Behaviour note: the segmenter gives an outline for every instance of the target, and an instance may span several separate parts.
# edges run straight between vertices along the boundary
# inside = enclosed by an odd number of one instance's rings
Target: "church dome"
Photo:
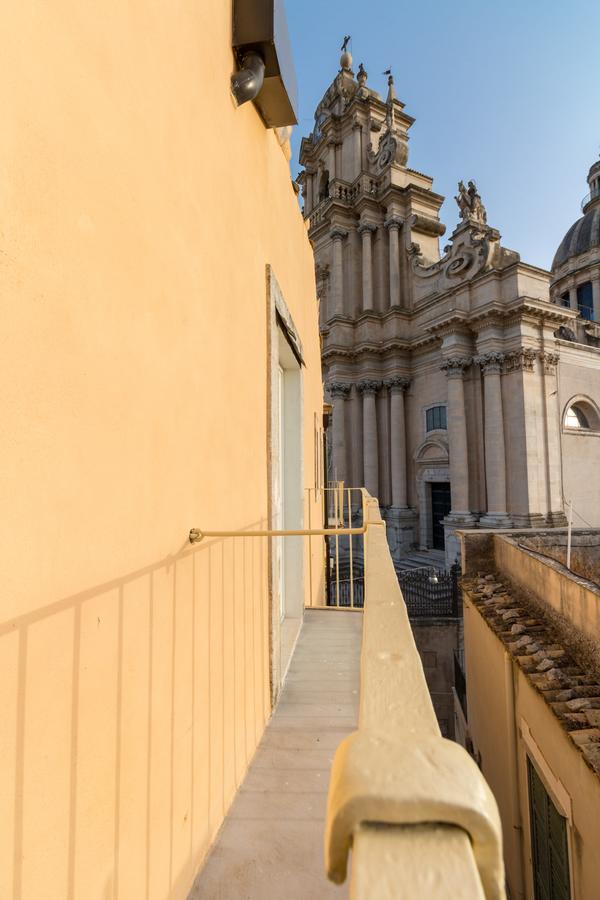
[[[552,263],[552,271],[554,272],[570,259],[586,252],[593,248],[600,247],[600,203],[594,207],[587,210],[584,216],[577,220],[566,233],[556,253]]]
[[[590,191],[582,202],[582,210],[584,215],[574,223],[565,235],[555,255],[552,265],[552,271],[555,272],[570,259],[578,256],[594,248],[600,248],[600,159],[590,167],[587,179]]]

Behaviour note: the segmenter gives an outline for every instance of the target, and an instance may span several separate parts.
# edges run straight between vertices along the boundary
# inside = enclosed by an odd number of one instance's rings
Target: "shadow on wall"
[[[236,538],[187,546],[156,564],[62,600],[0,626],[1,689],[3,694],[2,763],[6,792],[0,796],[3,872],[0,876],[1,897],[71,900],[84,896],[113,898],[184,897],[245,772],[269,715],[269,683],[267,543],[262,539]],[[266,527],[265,520],[246,527]]]
[[[573,533],[571,552],[570,569],[574,574],[600,585],[600,529],[597,530],[585,533]],[[523,539],[522,543],[524,547],[531,549],[566,566],[567,559],[567,535],[562,533],[551,536],[537,536]]]

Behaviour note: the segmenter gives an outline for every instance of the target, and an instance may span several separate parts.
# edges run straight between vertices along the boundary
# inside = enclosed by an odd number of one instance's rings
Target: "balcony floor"
[[[205,865],[196,880],[188,900],[302,900],[342,899],[348,896],[347,886],[337,887],[326,881],[323,863],[323,836],[326,799],[331,762],[337,745],[357,724],[359,689],[359,663],[362,627],[362,613],[328,610],[307,610],[280,699],[260,745]]]

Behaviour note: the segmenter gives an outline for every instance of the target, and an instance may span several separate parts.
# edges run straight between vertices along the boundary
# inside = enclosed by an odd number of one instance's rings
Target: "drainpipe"
[[[512,657],[505,650],[504,657],[504,671],[505,691],[508,725],[508,766],[511,785],[510,797],[511,805],[511,824],[513,836],[519,843],[517,881],[515,886],[516,896],[520,900],[524,900],[525,896],[524,885],[524,873],[525,869],[524,852],[523,827],[521,815],[520,795],[518,773],[518,742],[515,711],[515,694]]]
[[[231,76],[231,89],[238,106],[256,98],[263,86],[265,68],[265,64],[261,56],[255,51],[249,51],[242,56],[242,67]]]

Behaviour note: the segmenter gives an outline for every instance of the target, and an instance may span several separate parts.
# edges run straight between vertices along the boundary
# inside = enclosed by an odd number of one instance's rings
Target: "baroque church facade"
[[[521,528],[565,525],[565,496],[586,524],[600,524],[581,462],[600,461],[600,321],[600,259],[600,162],[590,184],[591,192],[584,225],[573,225],[558,253],[553,274],[521,261],[519,254],[502,246],[500,234],[490,223],[474,182],[460,183],[457,198],[460,220],[440,254],[439,241],[446,230],[438,215],[444,198],[434,191],[432,178],[408,166],[409,131],[414,122],[396,95],[391,74],[385,100],[367,85],[368,76],[361,64],[355,77],[349,52],[342,53],[339,70],[317,108],[313,133],[302,140],[300,181],[315,259],[326,395],[332,406],[330,477],[350,485],[363,485],[380,500],[393,556],[397,561],[414,547],[445,549],[448,564],[458,556],[457,530],[467,527]],[[592,267],[592,292],[578,290],[582,246],[584,266]],[[592,312],[582,312],[582,296]]]

